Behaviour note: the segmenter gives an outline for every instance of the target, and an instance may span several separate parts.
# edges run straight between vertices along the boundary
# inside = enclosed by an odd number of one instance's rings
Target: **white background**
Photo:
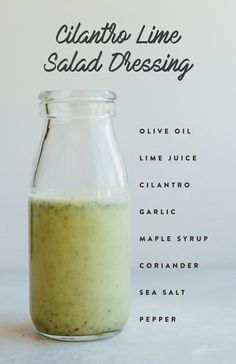
[[[235,239],[235,87],[236,81],[235,16],[236,6],[233,0],[204,0],[196,1],[182,0],[148,1],[142,2],[121,0],[116,2],[102,0],[98,2],[60,1],[1,0],[1,19],[0,26],[1,48],[0,70],[1,82],[0,96],[1,128],[1,151],[0,155],[1,177],[1,192],[0,268],[26,268],[28,256],[27,203],[32,163],[42,130],[42,122],[38,115],[38,93],[46,89],[68,89],[83,88],[114,90],[118,96],[118,116],[115,123],[115,128],[128,168],[132,201],[132,253],[134,267],[141,260],[175,260],[200,261],[202,266],[233,266],[236,258]],[[168,52],[179,59],[187,57],[194,63],[194,67],[181,82],[177,80],[177,73],[128,73],[123,70],[111,74],[104,68],[100,73],[46,73],[42,67],[51,52],[56,51],[61,55],[70,56],[76,49],[84,56],[95,56],[100,48],[108,59],[113,52],[131,50],[134,57],[153,58],[165,57]],[[154,25],[163,30],[178,30],[183,38],[177,45],[135,45],[134,40],[122,45],[56,45],[55,33],[62,24],[76,25],[79,20],[86,29],[98,29],[108,21],[117,23],[119,29],[125,28],[135,35],[144,23],[149,29]],[[186,247],[173,244],[167,249],[164,244],[154,245],[144,248],[138,243],[139,233],[148,234],[207,234],[210,239],[204,247]],[[139,153],[176,154],[198,154],[198,163],[169,166],[165,164],[142,164],[138,161]],[[189,181],[192,189],[180,191],[139,190],[138,184],[141,179],[149,181]],[[178,127],[191,128],[192,136],[141,136],[137,133],[140,127],[167,127],[171,129]],[[143,208],[176,208],[178,214],[174,217],[143,217],[138,215],[138,209]]]

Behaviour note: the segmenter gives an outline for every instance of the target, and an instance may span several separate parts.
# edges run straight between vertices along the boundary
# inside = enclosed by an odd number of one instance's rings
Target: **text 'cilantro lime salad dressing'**
[[[62,340],[92,340],[111,336],[119,332],[124,326],[128,318],[129,306],[130,265],[129,260],[129,200],[126,171],[113,133],[112,122],[115,112],[114,108],[115,95],[111,92],[73,90],[75,91],[47,91],[40,95],[42,113],[47,121],[35,163],[32,187],[29,197],[30,273],[30,307],[32,320],[38,332],[47,337]]]

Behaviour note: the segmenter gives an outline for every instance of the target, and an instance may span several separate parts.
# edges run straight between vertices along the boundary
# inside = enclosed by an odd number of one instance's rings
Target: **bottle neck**
[[[41,115],[45,118],[76,119],[105,119],[114,117],[116,112],[115,107],[115,97],[106,98],[100,95],[100,97],[92,92],[79,91],[75,92],[71,91],[67,96],[62,92],[58,92],[55,96],[53,92],[49,92],[48,96],[44,94],[41,96],[40,111]]]

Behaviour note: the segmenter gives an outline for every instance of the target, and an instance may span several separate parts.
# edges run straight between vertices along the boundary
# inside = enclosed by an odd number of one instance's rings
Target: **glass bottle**
[[[29,198],[30,284],[30,310],[33,323],[39,333],[47,337],[60,340],[77,341],[93,340],[113,336],[123,328],[128,317],[130,269],[129,256],[129,197],[127,189],[127,176],[114,133],[112,123],[115,113],[115,105],[116,95],[109,91],[88,91],[80,90],[64,91],[44,91],[39,95],[41,114],[45,120],[45,128],[34,164],[33,179]]]

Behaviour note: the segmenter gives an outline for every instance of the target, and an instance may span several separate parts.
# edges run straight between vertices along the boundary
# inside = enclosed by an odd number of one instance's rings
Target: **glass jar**
[[[44,91],[39,95],[41,114],[45,120],[45,128],[37,155],[35,159],[32,186],[29,198],[30,272],[30,308],[32,321],[38,332],[47,337],[60,340],[77,341],[93,340],[113,336],[123,328],[128,318],[130,269],[129,256],[129,200],[127,188],[127,173],[114,134],[112,123],[115,113],[115,93],[108,91],[93,91],[74,90],[70,91]]]

